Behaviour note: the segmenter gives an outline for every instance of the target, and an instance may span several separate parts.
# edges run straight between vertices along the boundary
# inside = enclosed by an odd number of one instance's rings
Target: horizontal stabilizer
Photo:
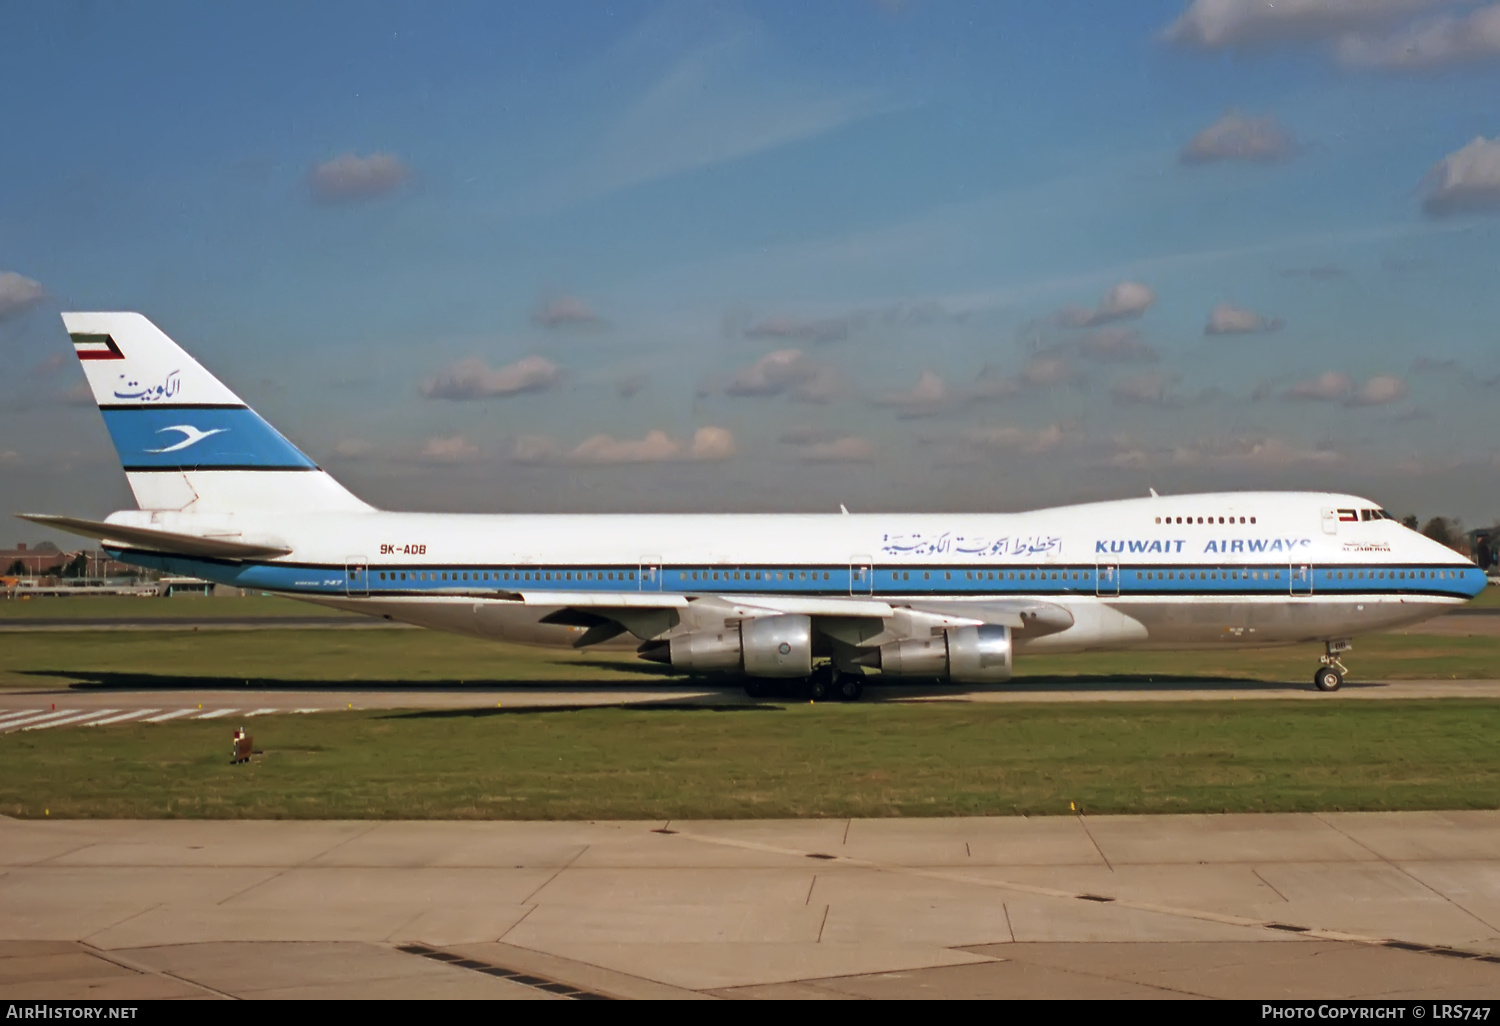
[[[280,545],[247,543],[223,538],[194,536],[140,527],[133,527],[61,516],[30,514],[17,514],[22,519],[104,542],[174,554],[232,559],[247,559],[286,556],[292,549]]]

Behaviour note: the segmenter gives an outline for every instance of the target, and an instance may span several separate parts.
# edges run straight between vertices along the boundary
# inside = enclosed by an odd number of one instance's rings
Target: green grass
[[[356,683],[486,683],[674,680],[658,664],[641,662],[630,651],[538,649],[417,630],[215,630],[207,626],[195,629],[13,633],[0,635],[0,687],[34,687],[52,684],[92,683],[158,687],[225,687],[272,683],[308,688]],[[1112,679],[1310,681],[1322,647],[1313,645],[1261,650],[1230,650],[1193,653],[1151,652],[1017,657],[1018,680],[1105,681]],[[1500,680],[1500,637],[1382,635],[1359,640],[1348,659],[1352,681],[1447,678]]]
[[[483,641],[432,631],[307,629],[216,630],[205,628],[130,631],[24,632],[0,635],[0,688],[79,684],[209,688],[272,684],[311,688],[364,683],[496,683],[659,679],[661,666],[640,661],[631,653],[543,649]]]
[[[363,712],[271,717],[250,721],[261,755],[248,766],[229,766],[229,721],[65,730],[0,736],[0,813],[25,817],[627,819],[1068,814],[1071,802],[1088,813],[1134,813],[1495,808],[1500,800],[1500,701],[1336,702],[1296,702],[1047,705],[773,704],[718,709],[612,708],[572,711]]]
[[[1500,586],[1489,586],[1478,596],[1471,600],[1470,605],[1489,608],[1500,607]]]
[[[284,597],[254,594],[241,597],[214,597],[198,595],[180,595],[169,597],[151,597],[96,595],[70,596],[24,596],[11,599],[0,598],[0,624],[12,619],[41,619],[65,621],[71,619],[118,619],[124,621],[164,618],[187,618],[209,620],[225,618],[356,616],[335,610]]]

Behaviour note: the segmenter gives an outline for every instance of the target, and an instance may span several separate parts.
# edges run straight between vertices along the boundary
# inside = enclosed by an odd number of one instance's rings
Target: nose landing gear
[[[1320,660],[1321,664],[1314,678],[1314,685],[1317,690],[1324,692],[1334,692],[1340,688],[1347,670],[1338,657],[1342,654],[1352,649],[1352,642],[1345,640],[1333,640],[1325,642],[1325,654]]]

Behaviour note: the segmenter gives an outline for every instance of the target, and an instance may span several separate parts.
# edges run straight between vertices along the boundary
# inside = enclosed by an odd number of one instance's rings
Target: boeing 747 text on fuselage
[[[387,512],[373,508],[350,493],[139,313],[66,313],[63,318],[139,506],[96,520],[24,513],[31,520],[97,539],[120,561],[446,631],[523,643],[580,647],[629,641],[641,656],[687,672],[737,675],[758,695],[779,679],[815,697],[859,698],[867,674],[982,684],[1008,681],[1016,654],[1144,649],[1209,649],[1321,642],[1326,647],[1313,681],[1320,690],[1335,691],[1344,679],[1340,657],[1358,635],[1399,627],[1452,610],[1485,588],[1485,574],[1459,554],[1402,526],[1371,501],[1352,495],[1303,492],[1230,492],[1131,499],[1010,514],[720,515],[468,515]]]

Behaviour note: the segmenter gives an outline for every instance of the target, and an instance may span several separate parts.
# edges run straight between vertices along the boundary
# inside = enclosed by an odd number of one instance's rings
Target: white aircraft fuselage
[[[114,513],[102,523],[36,515],[33,519],[100,538],[118,558],[138,565],[467,635],[544,645],[632,644],[646,657],[690,671],[836,681],[877,667],[883,675],[996,683],[1010,677],[1012,654],[1155,648],[1194,649],[1324,642],[1320,687],[1337,688],[1338,655],[1355,636],[1410,624],[1454,608],[1484,589],[1485,574],[1461,555],[1402,526],[1367,498],[1323,492],[1231,492],[1140,498],[1007,514],[657,515],[464,515],[380,512],[352,496],[137,313],[63,315],[141,508]]]

